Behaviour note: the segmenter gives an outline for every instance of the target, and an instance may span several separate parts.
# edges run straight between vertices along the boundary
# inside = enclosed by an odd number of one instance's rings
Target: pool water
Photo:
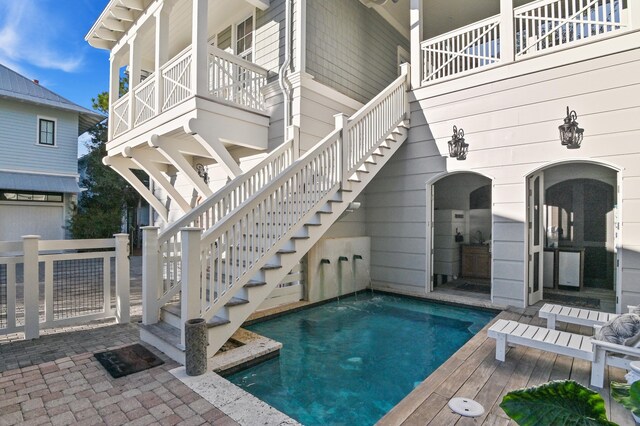
[[[490,312],[386,295],[361,294],[356,297],[351,297],[249,326],[250,330],[283,343],[283,347],[278,357],[228,377],[230,381],[305,425],[372,425],[388,412],[416,386],[434,371],[496,315]]]

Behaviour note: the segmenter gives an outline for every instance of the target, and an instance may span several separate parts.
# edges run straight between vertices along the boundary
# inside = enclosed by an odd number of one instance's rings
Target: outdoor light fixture
[[[458,160],[465,160],[467,156],[469,145],[465,142],[463,129],[458,130],[454,124],[452,139],[448,142],[449,150],[449,156]]]
[[[563,146],[565,146],[569,149],[576,149],[580,148],[583,137],[584,129],[578,127],[577,119],[577,115],[575,111],[571,111],[567,105],[567,115],[564,120],[564,124],[559,126],[560,139]]]
[[[198,163],[195,165],[195,169],[198,175],[204,180],[205,184],[209,184],[209,179],[208,174],[205,168],[202,164]]]

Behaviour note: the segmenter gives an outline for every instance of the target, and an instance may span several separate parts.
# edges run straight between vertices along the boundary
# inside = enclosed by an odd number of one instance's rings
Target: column
[[[138,51],[137,34],[135,34],[128,40],[129,48],[129,121],[129,129],[134,128],[135,112],[135,101],[134,88],[140,83],[141,79],[140,55]]]
[[[142,279],[142,321],[144,325],[156,324],[159,320],[159,307],[157,303],[159,295],[162,277],[158,274],[160,269],[159,260],[158,232],[159,228],[154,226],[147,226],[141,228],[143,232]]]
[[[421,86],[423,67],[424,67],[420,43],[424,40],[423,29],[423,0],[410,0],[410,37],[411,59],[411,85],[412,89],[416,89]]]
[[[504,63],[513,62],[515,58],[515,42],[514,23],[513,0],[500,0],[500,21],[499,25],[500,37],[499,36],[500,44],[500,63]]]
[[[115,273],[116,319],[118,323],[128,323],[130,320],[130,286],[129,235],[125,233],[114,234],[116,255],[115,262]]]
[[[192,21],[192,57],[191,70],[192,74],[193,94],[198,95],[205,95],[207,92],[207,72],[206,72],[208,57],[208,45],[207,41],[208,35],[208,0],[193,0]]]
[[[164,101],[164,97],[161,70],[161,68],[168,60],[169,22],[169,13],[173,3],[169,1],[163,1],[155,13],[155,63],[154,70],[156,77],[155,83],[156,103],[156,114],[162,113],[162,108]]]
[[[116,54],[112,53],[110,57],[110,75],[109,98],[108,130],[109,134],[108,138],[110,141],[113,137],[115,122],[114,117],[113,106],[119,98],[120,93],[119,88],[119,72],[120,66],[119,61]]]
[[[39,242],[40,236],[30,235],[22,237],[23,241],[24,269],[24,278],[23,282],[24,290],[24,332],[26,340],[35,339],[39,337],[39,263],[38,259],[39,249]]]
[[[207,290],[203,287],[201,290],[201,267],[200,248],[202,228],[181,228],[181,242],[182,246],[181,259],[181,278],[182,282],[181,289],[181,344],[185,346],[185,324],[187,320],[201,317],[200,316],[201,297]],[[214,271],[210,271],[213,277]]]

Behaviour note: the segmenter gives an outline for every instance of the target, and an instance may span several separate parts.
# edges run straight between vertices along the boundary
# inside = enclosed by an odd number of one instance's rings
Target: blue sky
[[[109,0],[0,0],[0,63],[30,78],[39,80],[41,85],[78,104],[91,109],[91,99],[99,93],[108,89],[109,68],[107,51],[93,48],[85,42],[84,37]]]

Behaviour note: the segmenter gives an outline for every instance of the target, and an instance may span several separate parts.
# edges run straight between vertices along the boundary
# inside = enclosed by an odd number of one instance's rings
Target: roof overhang
[[[0,171],[0,189],[9,190],[48,192],[79,193],[80,191],[76,176],[67,176],[44,174],[40,174],[16,172],[6,172]]]

